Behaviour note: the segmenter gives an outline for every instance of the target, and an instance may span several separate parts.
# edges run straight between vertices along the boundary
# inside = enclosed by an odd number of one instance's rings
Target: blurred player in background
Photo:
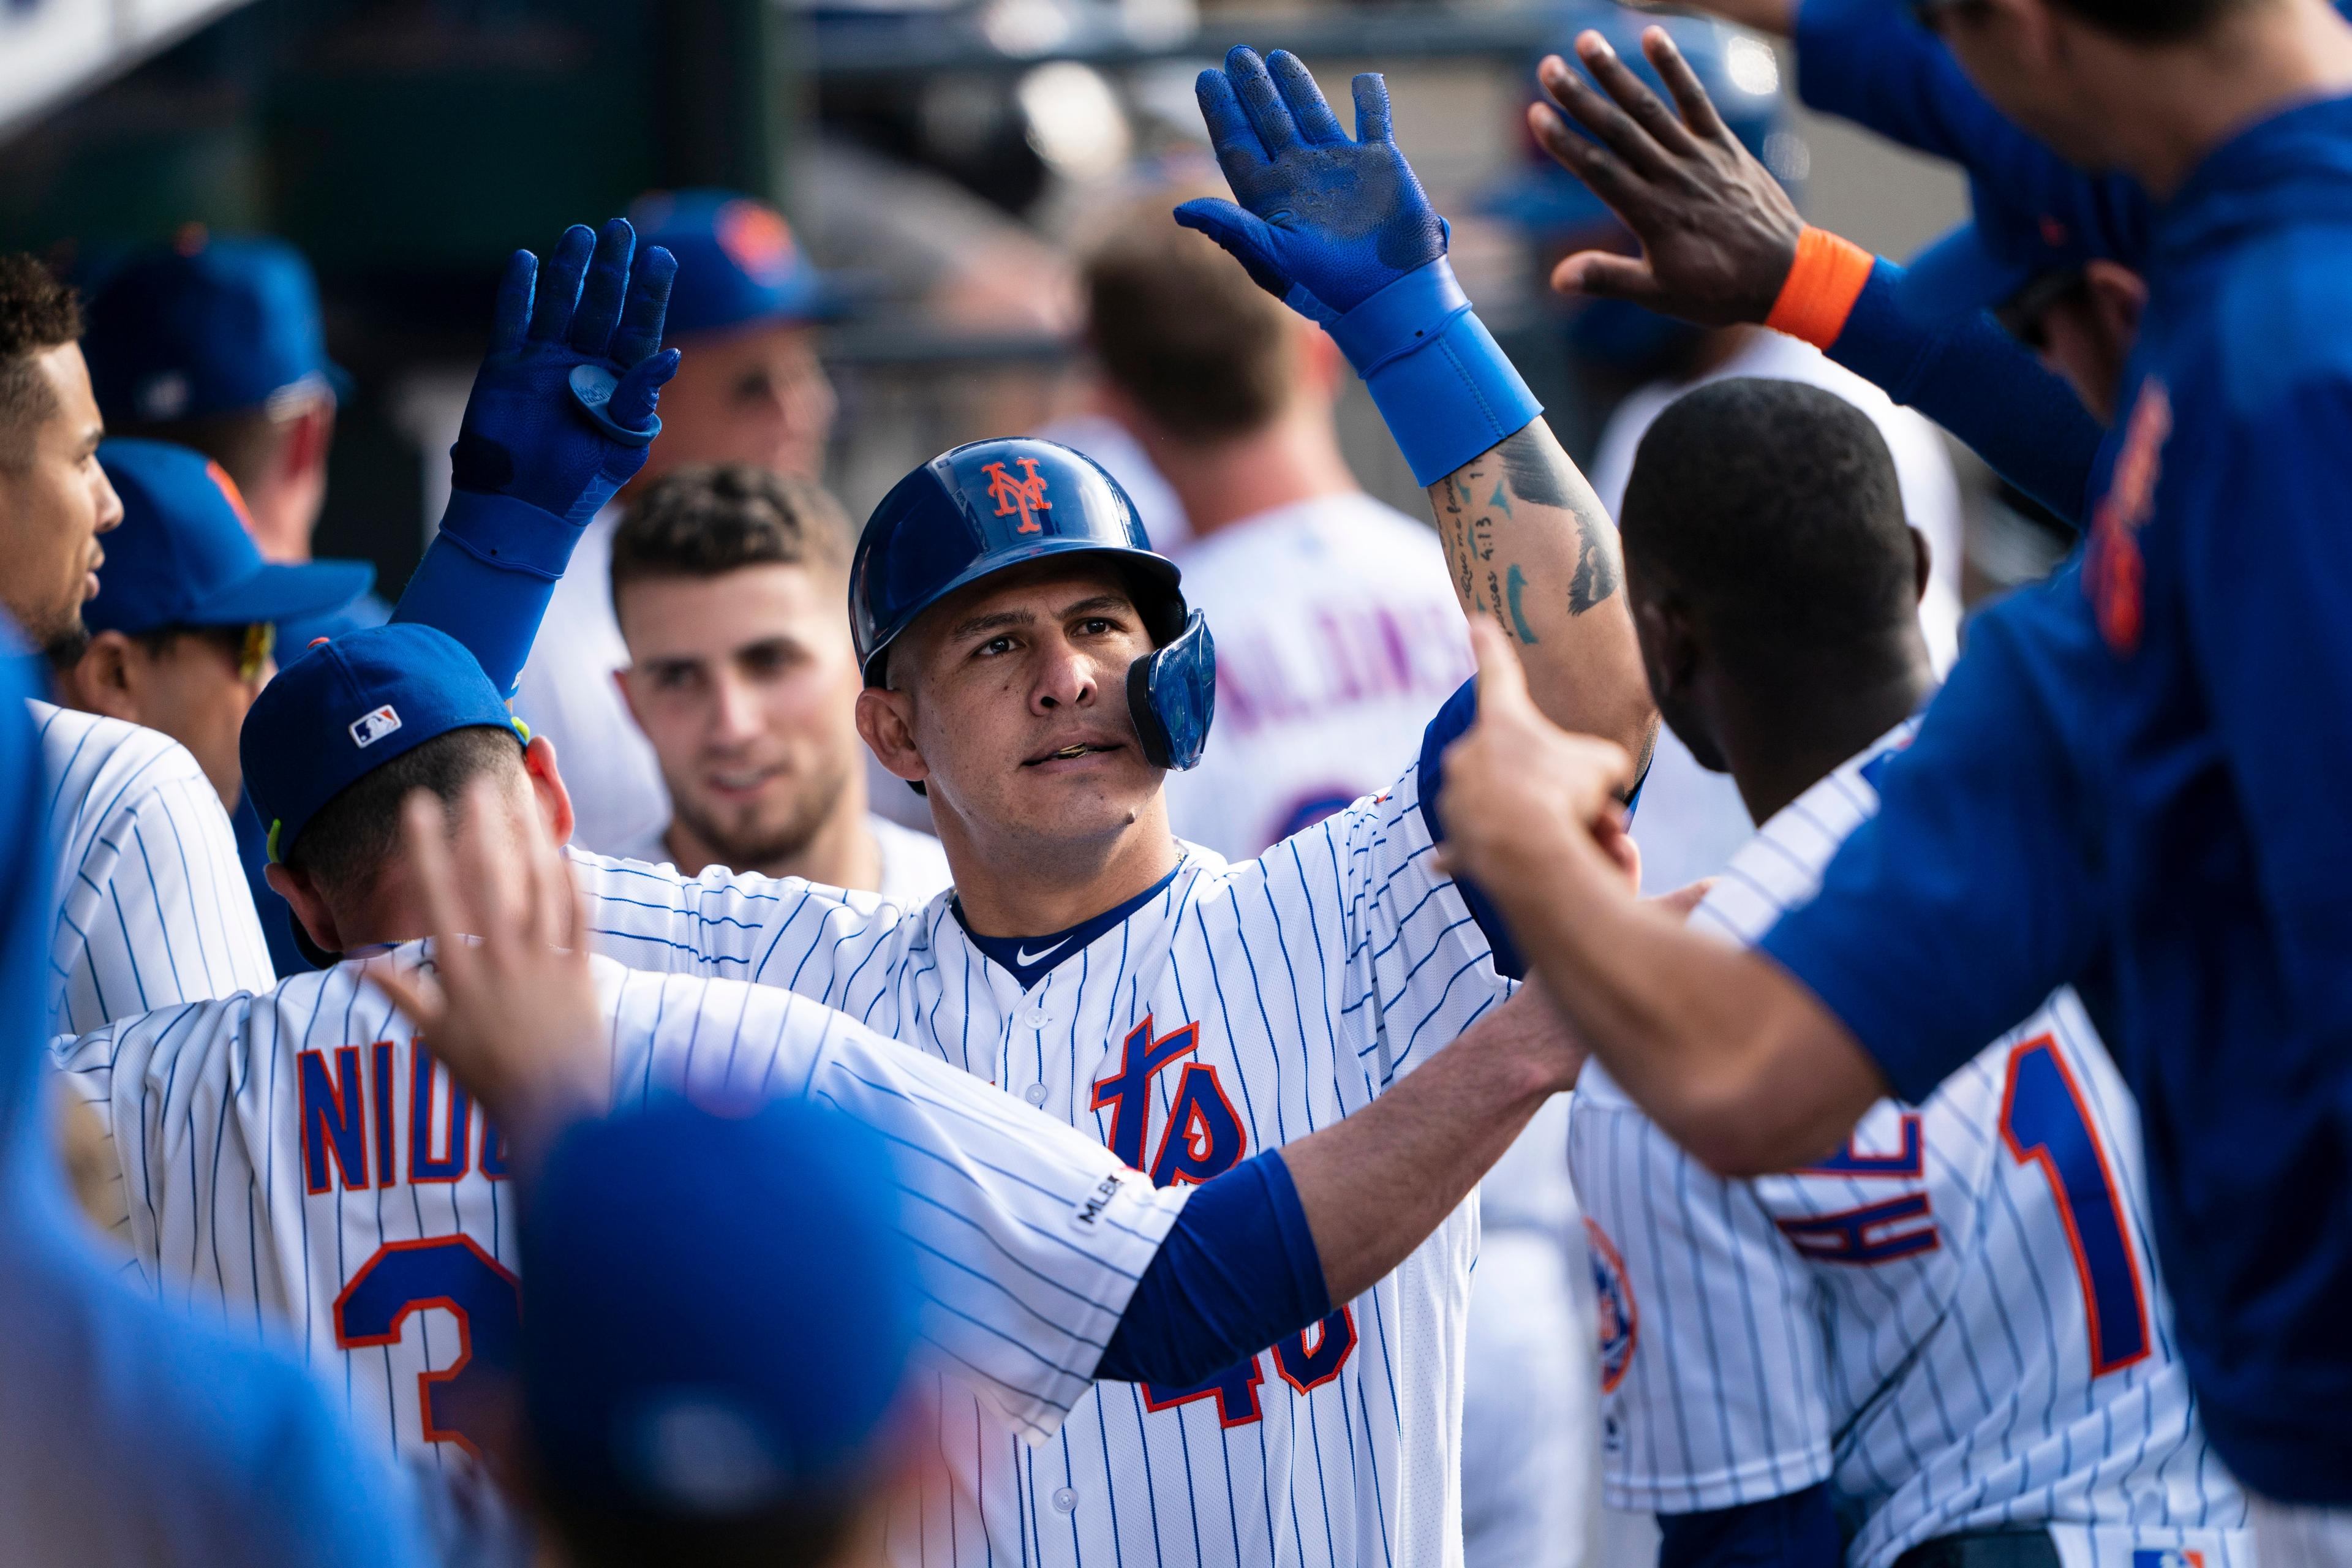
[[[1244,860],[1391,782],[1415,752],[1429,715],[1470,673],[1467,638],[1433,531],[1364,494],[1340,455],[1332,408],[1349,372],[1331,338],[1252,283],[1211,241],[1177,227],[1167,209],[1196,190],[1165,190],[1136,205],[1085,262],[1088,344],[1103,368],[1107,403],[1177,493],[1192,539],[1181,557],[1189,601],[1210,616],[1217,637],[1218,727],[1199,767],[1169,779],[1170,821],[1178,837]]]
[[[1959,492],[1943,436],[1917,414],[1896,406],[1876,387],[1795,338],[1742,324],[1708,328],[1689,325],[1620,300],[1581,302],[1568,328],[1575,353],[1639,384],[1623,398],[1601,431],[1590,472],[1596,494],[1612,512],[1620,503],[1640,436],[1667,404],[1689,387],[1726,376],[1763,376],[1822,385],[1868,413],[1895,456],[1906,514],[1930,542],[1935,573],[1920,608],[1923,626],[1940,669],[1957,653],[1962,536]],[[1702,768],[1670,731],[1661,734],[1644,787],[1634,835],[1643,847],[1645,890],[1674,889],[1717,871],[1753,829],[1728,779]],[[1769,47],[1710,20],[1664,21],[1707,89],[1737,139],[1790,185],[1801,182],[1804,148],[1787,127],[1777,63]],[[1549,260],[1579,249],[1629,249],[1633,238],[1608,205],[1533,145],[1528,171],[1489,201],[1490,207],[1532,233]],[[1597,28],[1641,69],[1635,41],[1647,19],[1604,5],[1571,16],[1572,23]]]
[[[630,660],[615,678],[633,718],[658,757],[673,815],[662,831],[620,849],[625,858],[673,865],[690,877],[711,866],[811,880],[918,904],[949,885],[950,870],[937,839],[868,813],[865,749],[854,716],[862,682],[845,612],[853,529],[835,500],[815,482],[752,464],[676,467],[631,498],[610,545],[611,597]]]
[[[32,704],[49,786],[42,798],[48,841],[59,858],[48,884],[55,899],[47,985],[54,1028],[77,1031],[158,1005],[267,986],[276,978],[215,784],[188,750],[163,733],[111,718],[71,711],[37,700]],[[0,255],[0,604],[58,668],[79,663],[90,640],[81,607],[95,595],[104,553],[97,537],[120,523],[124,509],[97,454],[105,431],[77,342],[81,321],[72,293],[30,257]]]
[[[214,237],[192,224],[171,245],[138,254],[102,278],[90,301],[86,348],[94,391],[112,435],[142,437],[194,448],[219,465],[243,500],[247,525],[265,560],[283,563],[308,563],[325,496],[340,397],[348,392],[349,377],[327,356],[317,283],[307,260],[290,244],[268,237]],[[281,629],[290,644],[386,619],[390,607],[365,591],[331,615],[303,618]]]
[[[1672,1142],[1594,1066],[1580,1081],[1571,1110],[1576,1184],[1591,1207],[1593,1268],[1611,1306],[1601,1352],[1611,1503],[1658,1511],[1666,1564],[1784,1563],[1885,1568],[1917,1550],[1936,1563],[2134,1565],[2171,1551],[2218,1567],[2252,1563],[2243,1500],[2206,1448],[2173,1342],[2170,1306],[2146,1231],[2147,1201],[2135,1106],[2072,992],[2062,992],[1916,1107],[1881,1100],[1838,1152],[1789,1174],[1726,1182]],[[1936,678],[1915,612],[1927,573],[1884,441],[1853,405],[1817,387],[1734,378],[1685,395],[1660,416],[1636,457],[1623,516],[1629,588],[1655,697],[1698,757],[1728,770],[1764,827],[1736,857],[1692,924],[1745,944],[1811,892],[1837,844],[1876,808],[1875,780],[1909,740]]]
[[[635,484],[640,489],[677,465],[743,462],[808,480],[820,479],[837,403],[814,351],[814,326],[834,308],[824,280],[801,250],[781,213],[755,198],[719,190],[647,195],[631,208],[645,245],[667,247],[678,261],[665,341],[684,350],[677,375],[663,392],[663,426]],[[515,693],[516,710],[555,744],[575,775],[578,843],[596,852],[614,852],[659,836],[672,818],[659,760],[631,718],[612,676],[630,660],[613,607],[609,573],[612,535],[619,521],[618,504],[597,515],[574,550]]]
[[[1244,860],[1390,784],[1418,752],[1431,712],[1469,676],[1468,640],[1434,532],[1361,492],[1339,452],[1332,408],[1349,371],[1329,335],[1270,296],[1209,240],[1176,226],[1167,209],[1190,188],[1139,202],[1084,263],[1090,346],[1104,371],[1106,401],[1181,501],[1192,541],[1180,555],[1189,601],[1208,616],[1217,637],[1217,727],[1198,767],[1168,777],[1169,820],[1177,837]],[[1589,1458],[1598,1441],[1561,1237],[1574,1221],[1560,1123],[1548,1114],[1528,1133],[1549,1147],[1540,1197],[1517,1176],[1481,1186],[1489,1242],[1474,1283],[1464,1417],[1464,1548],[1471,1567],[1580,1563],[1596,1499]],[[1534,1241],[1524,1257],[1493,1233],[1521,1217]]]
[[[268,237],[215,237],[191,224],[171,244],[138,253],[103,277],[91,301],[86,346],[94,392],[111,432],[192,447],[220,467],[263,559],[286,565],[308,563],[325,496],[339,403],[349,379],[327,356],[317,284],[308,262],[291,245]],[[276,970],[298,973],[305,965],[289,911],[266,884],[264,830],[249,804],[229,800],[242,863]],[[319,637],[383,622],[390,609],[365,587],[331,612],[298,617],[278,626],[276,637],[291,650]]]
[[[367,590],[373,568],[362,562],[268,563],[246,527],[234,484],[216,464],[192,449],[134,438],[117,438],[101,445],[98,457],[124,508],[122,521],[111,534],[99,594],[83,610],[92,637],[80,658],[57,674],[65,705],[160,731],[190,750],[228,810],[242,795],[237,733],[254,697],[276,670],[277,626],[332,616]]]
[[[674,1100],[577,1129],[557,1144],[538,1184],[522,1245],[535,1303],[522,1328],[521,1358],[532,1491],[572,1568],[644,1568],[681,1562],[719,1568],[865,1568],[884,1563],[887,1516],[922,1485],[928,1431],[909,1384],[919,1303],[913,1247],[904,1232],[890,1157],[879,1136],[836,1111],[805,1100],[771,1106],[750,1117],[723,1117]]]

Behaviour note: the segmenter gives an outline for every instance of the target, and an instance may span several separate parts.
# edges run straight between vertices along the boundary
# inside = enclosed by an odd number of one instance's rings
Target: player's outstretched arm
[[[1803,221],[1785,191],[1725,126],[1704,89],[1662,28],[1645,32],[1643,48],[1676,100],[1671,109],[1652,92],[1596,31],[1579,36],[1576,54],[1591,80],[1555,55],[1543,61],[1538,77],[1554,103],[1529,106],[1529,127],[1544,148],[1615,212],[1643,244],[1639,258],[1591,250],[1563,258],[1550,280],[1557,291],[1623,300],[1705,326],[1762,323],[1803,340],[1958,434],[2000,472],[2065,518],[2078,518],[2104,430],[2071,389],[1981,310],[1958,317],[1921,317],[1906,305],[1904,270]]]
[[[1444,754],[1442,806],[1449,835],[1441,851],[1449,872],[1472,878],[1504,911],[1526,957],[1596,1058],[1649,1117],[1700,1160],[1724,1175],[1754,1175],[1813,1160],[1838,1145],[1864,1110],[1888,1091],[1877,1067],[1833,1014],[1766,956],[1717,943],[1631,896],[1603,843],[1620,821],[1615,799],[1630,780],[1631,760],[1619,747],[1560,731],[1534,709],[1510,643],[1488,626],[1472,627],[1480,664],[1477,722]]]
[[[1393,140],[1385,83],[1372,73],[1353,79],[1357,135],[1345,133],[1306,67],[1292,55],[1234,49],[1222,70],[1203,71],[1195,89],[1223,169],[1239,202],[1189,201],[1175,216],[1227,248],[1258,283],[1328,330],[1361,375],[1435,510],[1457,593],[1468,615],[1492,616],[1526,647],[1538,702],[1558,721],[1645,751],[1656,723],[1623,596],[1615,531],[1586,483],[1540,419],[1541,409],[1471,309],[1445,258],[1447,230]]]
[[[476,376],[452,456],[452,494],[438,531],[396,607],[394,619],[435,625],[472,650],[501,693],[511,694],[551,595],[587,522],[642,466],[660,424],[656,413],[660,389],[675,373],[678,352],[660,348],[676,261],[657,246],[638,255],[631,225],[615,217],[598,233],[578,225],[567,230],[543,268],[530,251],[515,252],[499,284],[488,351]]]

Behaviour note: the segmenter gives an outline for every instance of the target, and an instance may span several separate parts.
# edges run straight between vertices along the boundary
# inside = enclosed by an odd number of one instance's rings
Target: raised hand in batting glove
[[[582,524],[641,468],[658,426],[658,392],[677,370],[678,353],[659,346],[676,262],[658,246],[636,261],[635,232],[625,219],[614,218],[598,234],[575,225],[565,232],[543,269],[528,249],[513,254],[499,285],[488,352],[477,374],[451,462],[456,489],[506,497]]]
[[[514,253],[499,287],[490,346],[477,375],[452,453],[452,495],[440,531],[403,595],[394,618],[435,626],[468,647],[502,692],[511,693],[553,591],[588,521],[642,468],[659,426],[657,394],[677,370],[678,352],[659,347],[677,262],[662,247],[636,255],[635,230],[616,217],[598,235],[578,225],[566,231],[543,268],[529,250]]]
[[[1195,91],[1222,169],[1240,203],[1199,198],[1175,208],[1176,222],[1207,235],[1236,258],[1257,283],[1309,318],[1326,325],[1399,279],[1445,256],[1448,232],[1392,138],[1388,95],[1382,77],[1370,72],[1353,78],[1357,137],[1347,136],[1305,65],[1280,49],[1263,59],[1248,47],[1234,47],[1222,70],[1202,71]]]
[[[1191,201],[1175,209],[1177,223],[1204,233],[1235,257],[1256,282],[1328,330],[1361,377],[1421,484],[1433,485],[1535,419],[1541,408],[1476,318],[1445,260],[1448,232],[1392,139],[1386,85],[1376,73],[1354,78],[1357,136],[1346,135],[1303,63],[1281,50],[1262,60],[1247,47],[1235,47],[1221,71],[1202,72],[1195,90],[1222,167],[1240,204],[1211,199]]]

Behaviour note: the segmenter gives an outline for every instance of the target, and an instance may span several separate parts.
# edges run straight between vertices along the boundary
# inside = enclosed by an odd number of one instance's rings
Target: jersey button
[[[1024,1090],[1024,1099],[1033,1107],[1042,1107],[1048,1092],[1043,1084],[1033,1084]]]
[[[1052,1021],[1048,1012],[1041,1006],[1033,1005],[1022,1012],[1021,1020],[1025,1026],[1033,1028],[1042,1028]]]
[[[1057,1511],[1066,1514],[1074,1511],[1077,1504],[1077,1495],[1072,1489],[1066,1487],[1055,1490],[1051,1497],[1052,1505]]]

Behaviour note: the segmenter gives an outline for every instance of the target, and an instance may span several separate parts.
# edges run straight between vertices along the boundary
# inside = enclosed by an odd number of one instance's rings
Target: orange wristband
[[[1837,340],[1853,306],[1867,283],[1876,258],[1869,252],[1828,231],[1808,225],[1801,232],[1794,261],[1764,325],[1826,350]]]

